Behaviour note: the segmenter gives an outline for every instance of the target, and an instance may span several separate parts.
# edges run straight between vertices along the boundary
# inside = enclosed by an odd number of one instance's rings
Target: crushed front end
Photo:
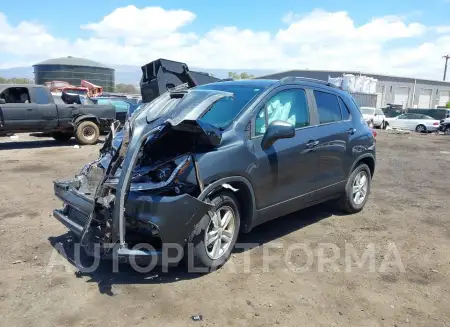
[[[139,256],[154,256],[161,257],[164,244],[177,246],[183,248],[200,220],[213,206],[198,199],[202,189],[202,183],[196,160],[197,154],[207,151],[219,145],[222,132],[213,126],[202,122],[197,119],[217,101],[224,97],[230,97],[230,93],[215,91],[208,92],[180,91],[176,90],[162,95],[135,113],[127,121],[121,131],[113,130],[108,136],[97,160],[87,165],[73,179],[54,181],[54,191],[56,196],[63,201],[63,208],[54,210],[54,216],[74,233],[88,254],[106,257],[116,254],[120,257]],[[171,254],[170,249],[167,255],[179,256],[179,252]]]

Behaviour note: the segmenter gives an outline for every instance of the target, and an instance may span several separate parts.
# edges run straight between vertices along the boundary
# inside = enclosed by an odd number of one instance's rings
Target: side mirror
[[[375,113],[374,116],[377,116],[379,114]]]
[[[269,126],[262,139],[261,144],[263,150],[267,149],[273,145],[276,140],[281,139],[291,138],[295,136],[295,130],[293,125],[287,122],[278,120],[272,122]]]
[[[5,99],[1,98],[0,99],[0,104],[6,104],[6,103]]]

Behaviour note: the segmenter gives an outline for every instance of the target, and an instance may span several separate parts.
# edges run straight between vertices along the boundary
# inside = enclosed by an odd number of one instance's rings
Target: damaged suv
[[[97,160],[85,166],[74,179],[53,182],[55,193],[64,203],[63,209],[54,210],[54,216],[74,233],[88,254],[106,257],[114,253],[120,258],[141,257],[161,258],[165,255],[178,259],[189,257],[196,266],[209,268],[218,267],[228,259],[240,232],[246,233],[259,224],[315,204],[336,199],[346,213],[354,213],[362,210],[368,198],[375,167],[375,140],[352,97],[348,93],[321,81],[289,77],[281,80],[246,80],[219,82],[187,89],[185,85],[177,87],[142,106],[129,118],[121,130],[110,133]],[[178,245],[164,252],[166,244]]]

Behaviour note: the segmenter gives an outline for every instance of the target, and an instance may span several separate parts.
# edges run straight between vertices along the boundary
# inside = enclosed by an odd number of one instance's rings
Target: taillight
[[[436,126],[440,124],[438,122],[434,122],[433,125]]]
[[[377,132],[374,130],[372,130],[372,133],[375,138],[377,136]]]

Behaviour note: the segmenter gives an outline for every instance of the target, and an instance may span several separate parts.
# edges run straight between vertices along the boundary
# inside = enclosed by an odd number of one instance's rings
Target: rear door
[[[409,130],[413,130],[412,131],[416,129],[417,125],[421,124],[423,122],[419,119],[419,115],[415,114],[405,114],[405,119],[402,120],[402,128]]]
[[[318,117],[317,136],[317,145],[314,149],[317,155],[317,172],[315,176],[315,184],[318,189],[324,189],[325,194],[328,188],[332,193],[336,187],[339,187],[339,184],[345,181],[348,172],[347,161],[347,155],[351,155],[352,150],[348,148],[350,135],[354,134],[350,113],[343,100],[337,95],[321,89],[316,89],[312,92]]]

